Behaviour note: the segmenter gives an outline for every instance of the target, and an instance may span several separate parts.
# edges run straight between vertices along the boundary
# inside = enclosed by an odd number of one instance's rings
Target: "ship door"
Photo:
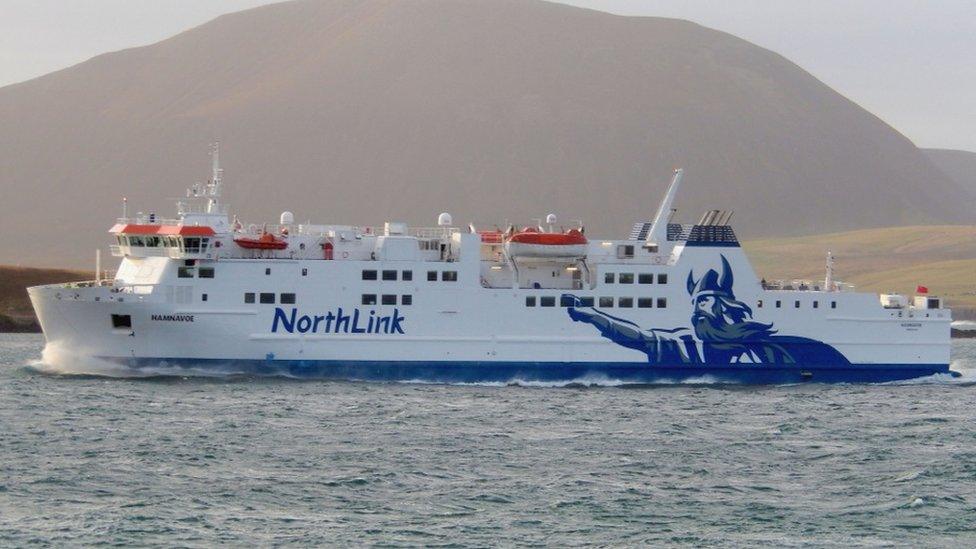
[[[325,242],[323,246],[323,255],[325,260],[333,260],[334,256],[334,246],[332,242]]]

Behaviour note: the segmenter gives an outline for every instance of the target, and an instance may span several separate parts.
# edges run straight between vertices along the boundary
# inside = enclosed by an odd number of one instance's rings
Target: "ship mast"
[[[824,291],[831,292],[835,290],[835,285],[833,275],[834,263],[834,259],[831,251],[828,250],[826,254],[826,271],[824,283]]]
[[[212,159],[212,173],[210,181],[207,186],[207,190],[206,195],[208,199],[207,204],[207,213],[220,213],[218,206],[218,200],[221,194],[222,174],[222,168],[220,168],[219,151],[219,140],[212,145],[211,153]]]

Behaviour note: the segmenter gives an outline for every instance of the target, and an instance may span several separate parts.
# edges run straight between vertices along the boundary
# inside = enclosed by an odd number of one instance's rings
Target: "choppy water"
[[[0,335],[0,546],[98,544],[188,546],[239,545],[566,545],[969,546],[976,544],[976,340],[954,342],[954,366],[967,374],[961,380],[935,379],[892,385],[711,386],[546,388],[302,382],[281,379],[189,378],[114,379],[44,374],[30,364],[40,356],[42,341],[38,336]]]

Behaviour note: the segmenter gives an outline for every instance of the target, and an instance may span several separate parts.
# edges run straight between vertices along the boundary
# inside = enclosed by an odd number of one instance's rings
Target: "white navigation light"
[[[555,214],[551,213],[547,215],[546,220],[546,224],[551,225],[555,224],[557,221],[557,217]]]
[[[280,218],[280,225],[290,225],[294,223],[294,216],[292,212],[286,211],[281,213]]]
[[[437,220],[438,226],[445,227],[450,227],[453,223],[452,217],[448,212],[444,212],[439,215]]]

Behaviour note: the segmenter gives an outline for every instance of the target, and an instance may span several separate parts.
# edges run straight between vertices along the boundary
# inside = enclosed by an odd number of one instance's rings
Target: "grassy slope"
[[[819,279],[824,276],[825,251],[830,250],[835,254],[835,277],[866,291],[912,293],[918,283],[928,286],[931,292],[944,296],[952,306],[976,307],[976,226],[922,226],[864,230],[805,237],[757,240],[744,243],[758,274],[770,280],[800,278]]]
[[[30,286],[78,280],[85,280],[93,278],[93,272],[0,266],[0,315],[18,318],[33,317],[33,312],[25,288]]]

